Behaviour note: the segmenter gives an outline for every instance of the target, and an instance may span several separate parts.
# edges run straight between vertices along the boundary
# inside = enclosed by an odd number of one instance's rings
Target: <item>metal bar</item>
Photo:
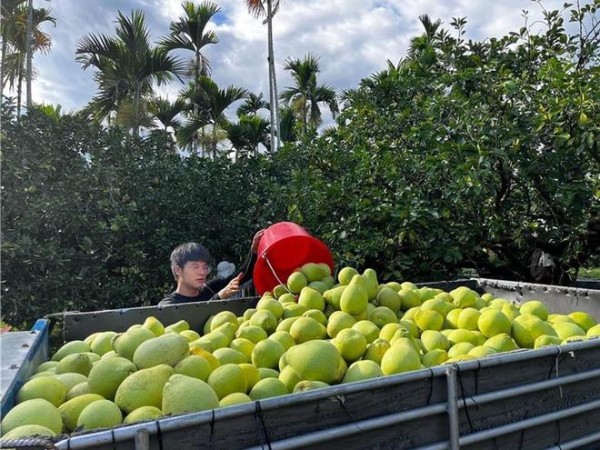
[[[589,434],[579,438],[559,444],[546,450],[563,450],[578,449],[583,446],[597,442],[600,442],[600,431],[595,433]]]
[[[497,437],[529,428],[541,425],[574,415],[583,413],[600,408],[600,399],[590,402],[554,412],[516,422],[484,431],[463,436],[460,440],[460,445],[468,445]]]
[[[456,374],[457,369],[451,365],[446,368],[447,384],[447,406],[449,431],[450,445],[450,450],[459,450],[459,442],[460,434],[459,430],[458,409],[457,395]]]
[[[308,446],[358,434],[390,426],[396,425],[403,422],[430,416],[447,412],[447,407],[445,403],[441,403],[427,407],[406,411],[350,423],[340,426],[276,441],[271,441],[269,446],[273,449],[284,449],[305,448]],[[246,450],[262,450],[260,446],[250,447]]]

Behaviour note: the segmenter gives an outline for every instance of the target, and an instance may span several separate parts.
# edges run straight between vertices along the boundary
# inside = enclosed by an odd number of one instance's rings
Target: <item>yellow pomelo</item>
[[[439,291],[433,288],[426,286],[424,286],[419,288],[415,289],[415,291],[420,298],[422,304],[424,301],[434,298],[439,292]]]
[[[409,335],[415,338],[419,337],[421,333],[415,321],[408,319],[402,319],[398,322],[402,327],[409,331]]]
[[[246,362],[250,362],[251,358],[252,351],[255,345],[255,343],[245,338],[234,338],[228,347],[243,354],[246,358]]]
[[[316,309],[310,309],[308,310],[301,315],[304,317],[310,317],[314,319],[318,322],[327,327],[328,319],[324,312],[320,310]]]
[[[600,324],[593,326],[587,330],[586,335],[588,337],[593,337],[600,336]]]
[[[535,339],[533,347],[535,349],[540,348],[545,346],[556,345],[560,345],[563,341],[560,337],[556,336],[544,335],[540,335]]]
[[[254,308],[249,308],[245,310],[242,317],[243,318],[243,322],[245,322],[249,321],[251,317],[256,311],[256,309]],[[239,325],[238,328],[239,330]]]
[[[62,374],[54,374],[53,377],[59,380],[66,388],[67,392],[71,389],[76,385],[83,382],[87,382],[87,378],[85,375],[78,373],[64,373]]]
[[[551,325],[557,336],[563,340],[571,337],[578,336],[585,336],[586,332],[580,327],[578,325],[562,321],[564,322],[557,322]]]
[[[296,343],[302,343],[311,340],[318,339],[322,339],[326,337],[327,331],[325,327],[314,319],[309,317],[302,316],[292,323],[289,333],[294,339]]]
[[[210,375],[207,382],[217,395],[218,398],[221,399],[230,394],[236,392],[240,392],[245,393],[247,390],[247,384],[244,372],[240,366],[236,364],[226,364],[215,369]]]
[[[421,362],[424,367],[431,367],[443,364],[448,358],[448,354],[446,350],[440,349],[434,349],[424,354],[421,358]]]
[[[451,329],[457,329],[459,328],[458,323],[458,319],[463,309],[457,308],[456,309],[450,310],[447,314],[445,318],[444,328]]]
[[[365,380],[369,379],[376,378],[383,376],[383,373],[379,365],[375,362],[371,360],[361,360],[353,362],[348,368],[342,380],[342,383],[346,383]]]
[[[269,378],[271,377],[262,379],[251,389],[249,393],[249,397],[253,400],[260,400],[273,397],[290,394],[287,388],[283,382],[277,378]]]
[[[536,316],[542,320],[547,320],[549,312],[547,308],[541,301],[537,300],[530,300],[525,302],[520,305],[519,310],[520,314],[531,314]]]
[[[343,329],[347,328],[351,328],[356,322],[353,316],[343,311],[336,311],[331,314],[328,320],[328,322],[326,330],[329,337],[333,338]]]
[[[368,319],[370,321],[380,328],[389,323],[397,323],[398,319],[396,315],[390,308],[383,306],[379,306],[374,308],[369,312]]]
[[[161,407],[163,387],[174,371],[172,366],[165,364],[161,364],[148,368],[139,370],[133,373],[120,384],[115,395],[115,402],[125,413],[129,413],[142,406],[150,406]],[[163,336],[176,335],[171,333]]]
[[[205,382],[199,379],[179,374],[173,374],[168,380],[164,386],[162,396],[162,410],[163,414],[179,414],[209,410],[219,407],[219,400],[214,390]]]
[[[269,378],[278,378],[279,374],[279,371],[274,369],[266,368],[259,368],[258,370],[260,375],[260,379]]]
[[[85,430],[89,430],[101,428],[111,428],[121,424],[123,419],[121,411],[117,405],[110,400],[102,399],[93,402],[87,405],[81,412],[78,418],[77,427]]]
[[[377,338],[367,346],[366,350],[363,356],[363,359],[370,360],[380,364],[384,354],[390,348],[391,344],[386,339]]]
[[[217,359],[208,351],[200,347],[195,346],[193,343],[190,343],[190,354],[201,357],[207,361],[211,367],[211,371],[218,367],[220,365]],[[184,358],[182,361],[186,360]]]
[[[297,343],[294,338],[289,332],[285,331],[277,331],[268,337],[268,339],[274,340],[278,342],[283,346],[284,350],[288,350],[291,347]]]
[[[97,394],[89,393],[91,394],[83,394],[63,403],[58,409],[63,424],[68,431],[73,431],[77,426],[77,422],[80,414],[86,406],[95,401],[104,399],[103,397]]]
[[[401,305],[400,310],[406,311],[414,307],[419,307],[421,304],[421,300],[418,294],[414,290],[410,289],[404,289],[404,288],[397,292],[401,300]]]
[[[54,437],[58,434],[53,431],[45,426],[33,424],[29,425],[25,425],[17,427],[13,429],[9,432],[2,436],[2,440],[13,440],[27,438],[35,436],[38,437]]]
[[[274,332],[278,324],[278,320],[272,312],[268,310],[257,310],[257,312],[252,316],[250,320],[250,324],[253,325],[258,326],[264,329],[268,335]]]
[[[189,344],[186,338],[176,333],[168,333],[145,341],[140,344],[135,351],[133,359],[134,364],[140,369],[144,369],[163,364],[174,366],[189,353]]]
[[[308,281],[303,273],[299,271],[295,271],[288,277],[287,282],[287,286],[289,291],[294,294],[299,294],[302,288],[307,287]]]
[[[440,298],[434,297],[423,302],[420,307],[421,310],[433,310],[445,317],[447,313],[450,309],[450,305]]]
[[[461,355],[467,354],[471,349],[476,348],[474,347],[476,346],[469,342],[461,342],[453,345],[449,348],[447,352],[449,359]]]
[[[591,328],[597,324],[597,320],[593,316],[586,312],[580,311],[576,311],[569,314],[568,316],[573,320],[586,332]]]
[[[273,296],[277,299],[278,299],[283,295],[287,293],[288,293],[287,286],[283,284],[279,284],[273,288]]]
[[[74,398],[81,395],[88,394],[90,393],[89,385],[88,385],[87,381],[85,382],[79,383],[72,387],[67,393],[65,397],[65,402]]]
[[[116,336],[113,342],[113,347],[116,353],[125,358],[133,361],[133,356],[138,346],[145,341],[156,337],[152,331],[146,328],[141,327],[130,329],[126,332]]]
[[[236,335],[237,338],[242,338],[247,339],[256,344],[262,340],[268,338],[267,332],[261,327],[257,325],[249,325],[244,327],[237,330]]]
[[[457,362],[472,360],[476,359],[476,357],[472,355],[468,354],[462,354],[450,358],[443,364],[459,363]]]
[[[510,303],[502,306],[501,311],[512,321],[521,314],[518,306],[514,304]]]
[[[341,285],[348,285],[352,279],[355,275],[358,275],[358,271],[352,267],[346,266],[339,271],[338,276],[338,280]]]
[[[377,274],[375,270],[371,268],[368,268],[363,271],[362,276],[365,280],[365,285],[369,301],[375,300],[377,296],[379,288],[379,282],[377,276]]]
[[[440,331],[432,330],[426,330],[422,332],[420,339],[426,352],[430,352],[430,351],[435,349],[448,350],[450,346],[448,339]]]
[[[165,327],[164,333],[172,332],[179,333],[191,329],[189,324],[186,320],[182,319],[180,320]]]
[[[67,390],[63,383],[54,377],[38,377],[40,378],[29,379],[19,390],[16,397],[16,402],[21,403],[25,401],[37,398],[45,399],[57,407],[65,401]]]
[[[397,292],[401,290],[402,288],[401,284],[399,282],[395,281],[386,282],[384,286],[389,287],[393,289]]]
[[[164,334],[164,326],[160,320],[153,316],[147,317],[142,325],[142,328],[145,328],[153,332],[156,337],[160,336]]]
[[[362,313],[366,310],[368,302],[368,295],[366,289],[359,282],[355,283],[351,283],[343,291],[340,298],[340,307],[342,311],[352,315],[358,315]],[[355,275],[355,277],[360,277],[360,275]]]
[[[388,286],[384,286],[379,291],[377,295],[377,301],[380,306],[389,308],[396,315],[400,309],[402,305],[402,301],[400,296],[397,291],[392,288]]]
[[[452,346],[458,343],[465,342],[469,342],[474,346],[479,345],[479,339],[477,335],[473,331],[469,330],[461,329],[455,329],[457,330],[452,330],[447,334],[447,338],[451,346]]]
[[[276,329],[275,333],[280,331],[289,332],[294,321],[303,315],[300,314],[300,315],[283,319],[280,321]]]
[[[291,293],[287,292],[279,296],[278,300],[283,306],[287,303],[296,303],[297,299],[295,295]],[[249,320],[249,316],[247,319]]]
[[[489,302],[494,299],[494,295],[490,293],[485,293],[481,295],[481,299],[487,304],[491,303]]]
[[[367,340],[361,332],[352,328],[347,328],[340,331],[334,339],[330,342],[335,345],[342,357],[348,362],[352,362],[362,357],[366,350],[367,344]]]
[[[237,329],[238,325],[237,316],[233,312],[225,310],[218,313],[214,315],[210,323],[210,332],[215,331],[219,327],[225,324],[229,323],[233,325]]]
[[[332,307],[336,310],[340,309],[341,296],[347,285],[341,285],[329,289],[323,293],[323,298],[328,306]]]
[[[351,328],[361,332],[369,344],[378,338],[380,333],[380,329],[377,325],[372,322],[368,320],[362,320],[355,323]]]
[[[477,324],[480,331],[488,338],[501,333],[505,333],[507,334],[511,333],[512,324],[509,318],[499,310],[491,308],[481,313],[478,319]]]
[[[228,322],[221,324],[208,334],[213,334],[220,333],[225,335],[227,339],[226,345],[222,345],[226,348],[232,340],[236,337],[236,333],[239,325]]]
[[[329,387],[329,384],[319,381],[301,380],[303,381],[298,382],[294,388],[293,393],[305,392],[307,391],[324,388]]]
[[[243,363],[238,365],[242,369],[246,382],[247,388],[247,392],[261,379],[260,369],[250,363]]]
[[[383,339],[389,342],[393,337],[395,335],[396,331],[402,328],[408,332],[408,330],[402,325],[398,323],[391,323],[383,326],[379,334],[379,338]]]
[[[68,355],[86,352],[91,352],[90,346],[86,342],[79,340],[75,340],[64,344],[63,346],[58,349],[56,353],[52,356],[51,361],[59,361]]]
[[[230,394],[220,400],[219,405],[220,407],[224,407],[247,403],[254,401],[247,395],[248,394],[236,392],[231,394]]]
[[[511,303],[508,299],[502,298],[494,298],[488,302],[488,306],[492,307],[492,308],[500,310],[507,304],[511,304]]]
[[[480,311],[472,307],[463,308],[458,317],[458,328],[471,330],[472,331],[478,330],[478,320],[481,315]]]
[[[489,338],[485,341],[484,345],[493,349],[499,352],[506,352],[516,350],[518,349],[518,346],[514,340],[511,336],[505,333],[500,333]]]
[[[59,363],[56,368],[56,374],[71,373],[79,373],[83,375],[87,376],[91,369],[93,364],[91,360],[87,355],[83,353],[73,354],[68,355],[61,359]]]
[[[308,309],[306,310],[315,309],[323,311],[325,307],[325,300],[320,292],[308,286],[306,286],[300,291],[298,299],[298,304]]]
[[[163,414],[160,408],[153,406],[143,406],[134,410],[127,415],[123,420],[123,424],[129,424],[146,421],[159,419]]]
[[[286,353],[286,358],[289,365],[293,367],[303,380],[313,380],[322,381],[329,384],[336,380],[340,377],[339,370],[342,358],[339,352],[335,346],[329,342],[318,340],[311,340],[291,347]]]
[[[428,330],[441,330],[444,323],[444,318],[441,314],[434,310],[420,310],[415,313],[414,320],[421,331]]]
[[[284,347],[277,341],[270,339],[266,339],[256,344],[252,352],[251,359],[252,364],[258,368],[262,367],[277,368],[279,360],[281,356],[285,351]]]
[[[556,333],[550,324],[544,321],[537,316],[530,314],[521,314],[514,319],[512,323],[512,336],[519,347],[524,348],[533,348],[534,341],[539,336],[545,334],[552,335],[556,335]]]
[[[278,379],[285,385],[288,392],[292,392],[296,384],[302,380],[298,373],[292,367],[288,365],[281,370]]]
[[[384,375],[390,375],[415,370],[422,368],[419,355],[413,346],[406,342],[406,340],[401,340],[390,347],[384,355],[381,362],[381,368]]]
[[[214,351],[213,354],[217,359],[220,365],[229,364],[236,364],[245,363],[250,361],[246,356],[246,355],[239,351],[228,347],[224,347]]]
[[[62,429],[62,423],[61,416],[57,407],[44,398],[38,398],[24,401],[13,407],[2,419],[0,426],[1,434],[4,435],[12,430],[25,425],[39,425],[47,428],[51,430],[56,434],[60,434]]]
[[[271,311],[278,321],[282,317],[283,313],[283,305],[273,297],[262,297],[257,304],[256,309],[257,311],[262,310],[266,310]]]
[[[98,334],[92,342],[90,346],[91,351],[99,355],[103,355],[108,352],[113,350],[112,342],[115,337],[117,333],[113,331],[106,331]]]
[[[461,286],[449,292],[454,304],[460,308],[464,308],[475,305],[476,301],[479,296],[476,292],[465,286]]]
[[[137,370],[135,364],[124,358],[117,356],[111,358],[100,360],[92,367],[87,380],[90,392],[102,395],[105,399],[112,400],[120,384],[131,374]]]
[[[308,309],[304,306],[294,302],[284,303],[284,310],[282,318],[285,319],[302,316]]]

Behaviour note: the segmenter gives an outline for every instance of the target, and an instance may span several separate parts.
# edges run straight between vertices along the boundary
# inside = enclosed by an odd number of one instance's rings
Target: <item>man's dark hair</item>
[[[212,260],[210,253],[204,246],[194,242],[188,242],[178,246],[172,251],[170,259],[171,263],[171,269],[175,279],[177,279],[177,275],[175,271],[175,267],[183,268],[188,261],[202,261],[210,264]]]

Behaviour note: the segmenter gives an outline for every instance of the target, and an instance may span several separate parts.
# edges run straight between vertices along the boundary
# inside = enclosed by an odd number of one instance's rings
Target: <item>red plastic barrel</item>
[[[260,295],[272,289],[281,282],[286,283],[287,279],[292,272],[307,262],[324,263],[329,265],[333,274],[334,268],[333,258],[330,250],[323,242],[309,234],[304,228],[294,222],[280,222],[267,227],[260,241],[257,254],[257,259],[253,273],[253,280],[255,288]]]

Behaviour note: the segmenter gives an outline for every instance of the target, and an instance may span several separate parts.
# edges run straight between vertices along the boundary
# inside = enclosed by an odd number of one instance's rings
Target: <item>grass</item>
[[[581,268],[579,271],[578,275],[578,279],[600,279],[600,267],[596,267],[594,268]]]

